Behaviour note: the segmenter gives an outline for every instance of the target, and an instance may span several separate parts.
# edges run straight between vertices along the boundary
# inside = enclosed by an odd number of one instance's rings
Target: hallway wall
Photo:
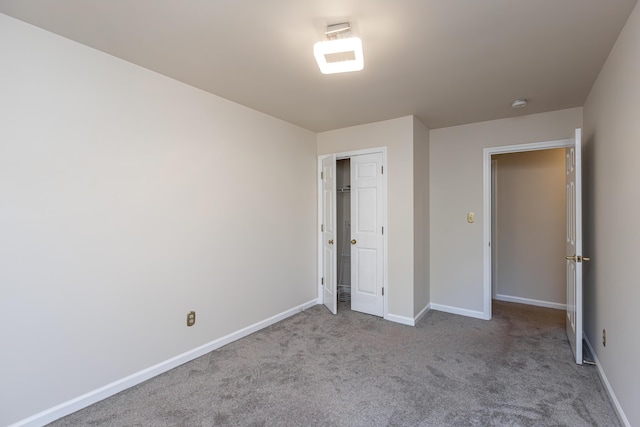
[[[497,182],[497,210],[494,214],[497,220],[496,238],[492,243],[496,252],[495,290],[497,299],[562,309],[566,306],[565,225],[566,208],[565,197],[565,149],[555,149],[503,154],[492,156],[497,162],[496,174]]]

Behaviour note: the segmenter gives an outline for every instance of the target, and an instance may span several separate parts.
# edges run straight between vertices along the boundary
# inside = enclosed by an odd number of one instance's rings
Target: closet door
[[[337,285],[336,281],[337,263],[337,246],[335,242],[337,241],[336,216],[336,181],[335,177],[336,165],[336,159],[335,154],[322,159],[322,169],[321,173],[322,187],[322,226],[323,274],[322,278],[323,292],[323,303],[333,314],[337,314]]]
[[[384,275],[383,266],[383,208],[382,153],[369,154],[351,157],[351,309],[357,311],[382,317],[384,313],[383,284]]]

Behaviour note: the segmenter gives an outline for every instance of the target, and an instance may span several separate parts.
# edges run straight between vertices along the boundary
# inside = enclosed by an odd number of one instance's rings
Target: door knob
[[[332,239],[328,241],[328,244],[333,245],[334,244],[334,240]]]
[[[355,245],[357,242],[355,239],[352,239],[351,242],[351,244]]]
[[[576,261],[576,256],[574,255],[572,256],[566,256],[567,261],[568,260],[571,260]]]

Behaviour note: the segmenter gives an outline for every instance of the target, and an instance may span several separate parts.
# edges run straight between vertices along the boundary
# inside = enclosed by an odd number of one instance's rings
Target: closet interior
[[[350,158],[336,160],[336,191],[337,253],[337,292],[338,302],[350,304],[351,298],[351,217],[350,178]]]

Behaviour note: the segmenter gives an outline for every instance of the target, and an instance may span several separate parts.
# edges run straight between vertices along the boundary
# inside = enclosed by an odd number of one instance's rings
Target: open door
[[[321,225],[323,258],[322,262],[323,266],[322,282],[323,288],[323,303],[333,314],[337,314],[337,284],[336,280],[337,272],[337,253],[335,241],[337,236],[336,221],[336,181],[335,177],[336,165],[336,155],[330,155],[322,160],[322,169],[321,173],[322,187],[322,225]]]
[[[582,255],[582,211],[581,168],[581,129],[576,129],[573,147],[566,148],[566,262],[567,313],[566,322],[566,332],[577,364],[582,364],[583,360],[582,347],[582,334],[583,330],[582,321],[583,300],[582,291],[582,263],[585,259]]]
[[[384,275],[383,232],[382,228],[383,220],[384,201],[382,175],[383,158],[381,153],[351,156],[351,276],[351,309],[357,311],[377,316],[384,317]]]

